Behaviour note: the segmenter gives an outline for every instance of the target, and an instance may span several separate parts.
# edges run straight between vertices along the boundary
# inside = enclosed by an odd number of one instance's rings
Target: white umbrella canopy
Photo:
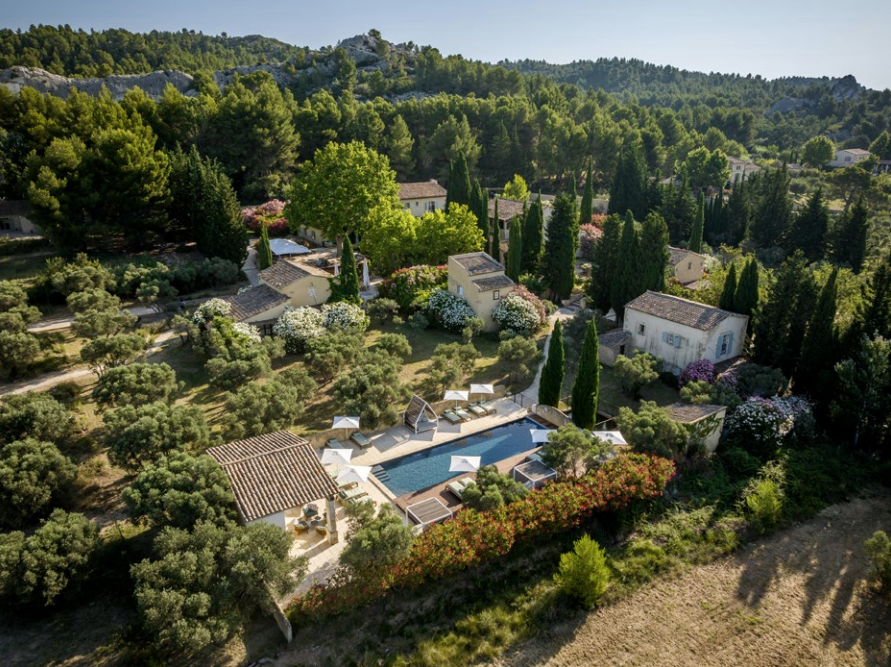
[[[591,434],[613,445],[627,445],[627,443],[620,431],[595,431]]]
[[[344,416],[335,416],[333,422],[332,429],[360,429],[360,417]]]
[[[443,400],[455,400],[455,407],[457,407],[457,401],[467,401],[469,398],[469,394],[467,391],[459,390],[447,390],[444,395]]]
[[[339,465],[349,465],[353,451],[351,448],[325,448],[322,453],[322,463],[326,465],[330,464]]]
[[[530,429],[531,434],[533,443],[545,443],[549,440],[551,433],[556,432],[551,429]]]
[[[360,466],[348,465],[343,468],[337,476],[336,481],[338,484],[361,483],[366,482],[371,471],[371,466]]]
[[[494,388],[492,384],[471,384],[469,390],[469,394],[494,394]]]
[[[481,457],[477,456],[451,456],[449,472],[475,472],[479,469],[481,462]]]

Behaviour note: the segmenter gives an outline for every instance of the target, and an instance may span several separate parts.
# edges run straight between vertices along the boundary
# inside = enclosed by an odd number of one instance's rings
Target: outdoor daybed
[[[449,423],[454,424],[463,422],[469,419],[459,415],[453,409],[448,409],[444,411],[440,416],[446,419]]]
[[[369,447],[371,447],[372,443],[369,439],[360,432],[356,430],[350,437],[351,440],[358,445],[362,449]]]

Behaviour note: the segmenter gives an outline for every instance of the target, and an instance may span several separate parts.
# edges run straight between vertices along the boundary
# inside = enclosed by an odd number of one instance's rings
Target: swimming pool
[[[397,458],[374,467],[373,474],[397,496],[415,492],[444,482],[461,474],[449,471],[452,455],[481,456],[481,465],[492,464],[538,447],[532,441],[530,428],[543,429],[542,425],[528,418],[524,418],[487,431],[467,436],[458,440],[442,444],[423,451]]]

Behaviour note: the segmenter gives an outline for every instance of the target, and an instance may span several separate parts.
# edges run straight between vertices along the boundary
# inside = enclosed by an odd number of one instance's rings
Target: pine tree
[[[837,309],[837,284],[838,268],[836,267],[832,272],[821,292],[815,309],[809,321],[794,378],[796,393],[802,392],[814,395],[825,395],[824,390],[832,382],[832,370],[836,361],[835,356],[836,351],[834,323]]]
[[[509,244],[506,265],[506,275],[515,281],[518,281],[521,268],[523,247],[521,217],[516,216],[510,220],[509,229]]]
[[[801,251],[797,251],[784,261],[770,290],[768,298],[754,326],[754,360],[760,364],[780,368],[787,377],[791,376],[797,364],[807,324],[815,304],[816,296],[813,278]]]
[[[496,195],[494,207],[494,217],[492,221],[491,236],[491,250],[490,254],[496,261],[500,262],[501,258],[500,231],[501,231],[499,215],[499,205],[498,198]]]
[[[600,370],[599,357],[599,343],[595,320],[593,317],[588,324],[580,357],[576,377],[572,391],[572,418],[574,423],[581,428],[589,429],[593,427],[596,420],[599,389]]]
[[[752,178],[752,187],[757,193],[756,201],[757,203],[750,221],[750,236],[759,247],[766,248],[777,246],[787,235],[792,225],[793,215],[791,203],[788,195],[790,177],[784,164],[772,169],[768,169]]]
[[[639,239],[632,213],[628,211],[625,217],[620,244],[615,266],[615,272],[611,285],[611,305],[614,310],[619,321],[624,319],[624,305],[641,294],[643,290],[639,289],[638,256]]]
[[[658,209],[660,214],[665,220],[668,226],[670,242],[677,243],[685,241],[689,238],[691,229],[693,225],[696,212],[696,202],[693,198],[691,190],[685,178],[680,185],[676,186],[672,183],[667,184],[662,190],[661,202]]]
[[[852,354],[859,348],[861,336],[891,338],[891,255],[889,255],[868,279],[861,289],[861,303],[856,307],[854,321],[849,330],[845,340],[845,349],[847,354]]]
[[[550,338],[548,356],[542,371],[539,387],[538,402],[542,404],[557,407],[560,400],[565,369],[564,370],[565,355],[562,337],[562,323],[557,320]]]
[[[414,171],[415,162],[412,156],[414,140],[408,127],[401,115],[396,114],[386,142],[387,152],[391,168],[395,171],[399,181],[406,181]]]
[[[744,181],[740,180],[734,186],[728,201],[728,207],[726,213],[726,241],[729,245],[737,246],[748,236],[751,214],[751,205],[748,189]]]
[[[523,231],[523,253],[521,265],[521,273],[533,273],[537,271],[543,248],[543,211],[540,192],[537,198],[528,211],[525,219]]]
[[[548,227],[548,234],[542,263],[543,274],[550,287],[553,300],[559,300],[568,298],[574,286],[575,268],[575,258],[579,243],[578,211],[574,197],[568,194],[562,194],[556,198]]]
[[[644,161],[639,143],[629,141],[620,154],[615,174],[611,183],[608,213],[623,215],[629,209],[637,219],[643,219],[647,211],[647,202],[648,182]]]
[[[593,190],[592,167],[589,159],[586,175],[584,190],[580,208],[580,224],[591,224],[593,216]]]
[[[363,302],[359,294],[359,281],[356,262],[352,244],[348,235],[345,235],[343,243],[339,281],[338,296],[340,301],[345,301],[359,305]]]
[[[446,210],[448,211],[452,203],[462,204],[469,206],[471,202],[471,186],[468,166],[464,152],[459,152],[457,156],[450,164],[450,168],[448,182],[446,204]]]
[[[670,256],[668,249],[668,241],[669,235],[667,226],[663,218],[656,213],[649,213],[643,223],[640,235],[639,258],[639,271],[642,290],[651,290],[661,292],[665,287],[665,275]]]
[[[862,269],[863,262],[865,255],[869,227],[868,210],[861,195],[854,206],[842,216],[833,246],[833,256],[837,262],[849,265],[855,274],[859,274]]]
[[[826,236],[829,224],[829,211],[824,199],[822,188],[818,187],[810,198],[806,207],[798,212],[791,228],[791,232],[785,240],[785,248],[790,251],[800,248],[809,260],[816,261],[823,258]]]
[[[483,233],[483,237],[488,240],[491,230],[491,224],[489,216],[489,201],[485,192],[481,188],[478,196],[479,200],[478,217],[478,225]],[[488,242],[484,245],[488,247]]]
[[[726,275],[725,281],[719,302],[719,308],[736,313],[735,304],[735,295],[737,288],[737,279],[736,264],[732,263]]]
[[[688,249],[697,253],[701,253],[703,237],[705,220],[705,206],[704,193],[700,191],[696,214],[688,245]]]
[[[610,215],[605,220],[601,236],[594,246],[591,277],[587,287],[587,295],[592,307],[604,313],[608,312],[611,306],[611,288],[616,276],[616,266],[622,235],[622,217],[615,215]]]
[[[268,268],[273,265],[273,257],[269,241],[267,225],[264,222],[261,226],[261,232],[259,245],[257,251],[257,260],[258,268],[261,270]]]

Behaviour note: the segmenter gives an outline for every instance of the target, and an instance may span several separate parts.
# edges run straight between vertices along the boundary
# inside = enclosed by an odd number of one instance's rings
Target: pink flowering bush
[[[703,359],[690,363],[682,372],[678,381],[679,388],[682,388],[690,382],[703,381],[711,384],[715,384],[715,366],[709,359]]]
[[[593,259],[594,248],[602,233],[598,227],[592,224],[584,224],[580,226],[580,250],[583,257],[589,260]]]
[[[283,213],[286,202],[277,199],[273,199],[259,206],[242,209],[243,221],[247,228],[257,233],[264,223],[270,236],[282,236],[290,233],[289,225]]]
[[[751,397],[741,405],[727,418],[725,426],[729,438],[743,448],[760,455],[770,454],[782,444],[784,438],[791,433],[799,420],[812,415],[812,404],[803,398],[792,396],[771,398]]]
[[[642,454],[626,454],[608,462],[581,478],[570,477],[551,483],[520,500],[488,511],[463,510],[453,519],[432,526],[413,541],[410,555],[397,565],[380,572],[364,572],[358,576],[347,567],[340,567],[325,585],[315,585],[296,599],[289,609],[289,617],[293,620],[339,614],[370,602],[397,588],[415,588],[430,580],[455,574],[507,554],[516,543],[536,540],[580,525],[595,513],[621,509],[634,500],[645,500],[659,497],[675,472],[674,463],[666,459]]]
[[[531,292],[524,285],[518,285],[510,294],[503,298],[493,311],[492,316],[502,330],[511,330],[523,335],[530,335],[540,328],[546,321],[546,309],[542,300]]]

